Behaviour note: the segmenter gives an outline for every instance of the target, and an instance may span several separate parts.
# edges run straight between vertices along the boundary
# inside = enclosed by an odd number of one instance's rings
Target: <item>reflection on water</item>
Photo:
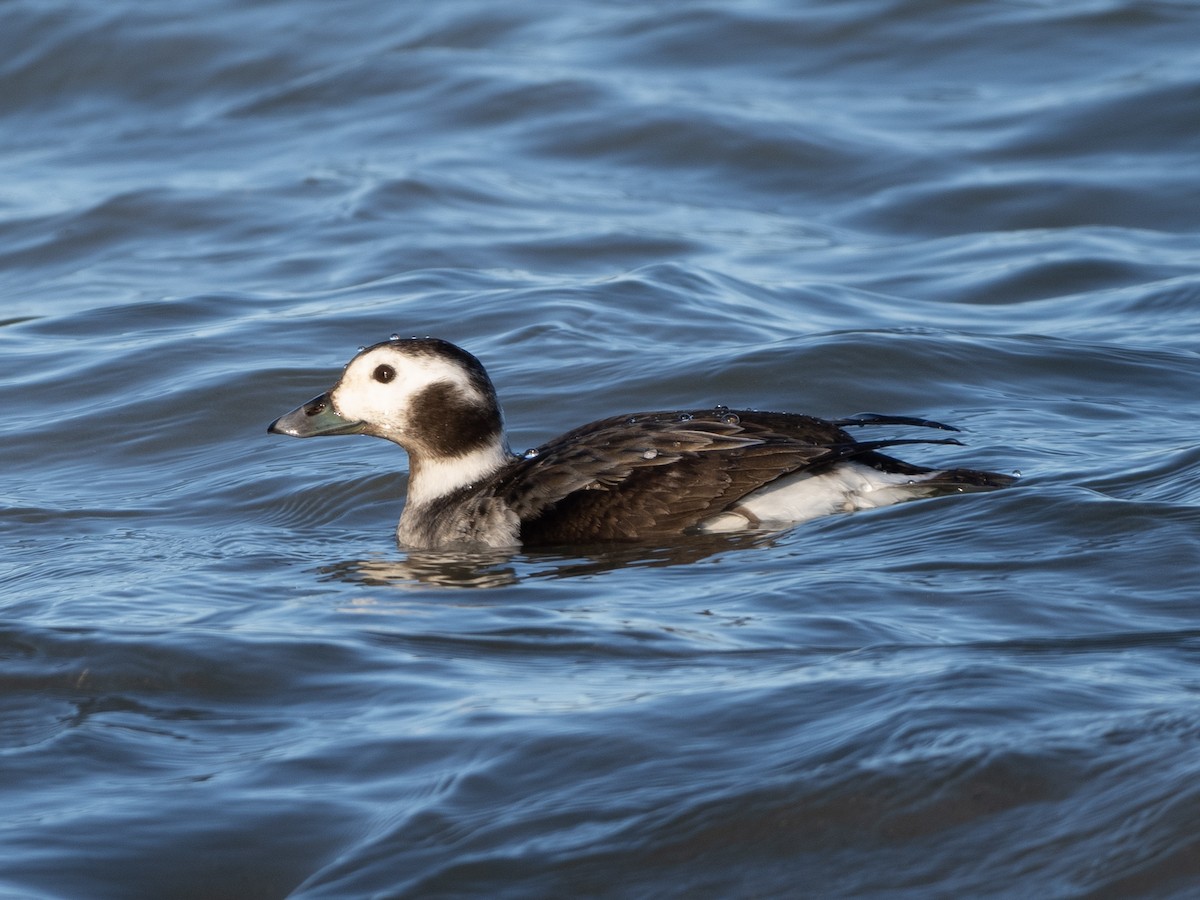
[[[419,585],[464,588],[490,588],[513,584],[519,579],[516,570],[511,564],[514,554],[501,551],[493,551],[452,553],[443,551],[413,551],[406,556],[394,559],[381,557],[347,560],[319,567],[317,571],[323,579],[373,586],[392,586],[401,587]]]
[[[689,564],[722,554],[772,546],[778,535],[774,532],[748,532],[740,534],[686,536],[668,546],[651,546],[635,544],[610,544],[541,549],[537,551],[484,549],[474,550],[406,550],[395,558],[377,557],[347,560],[319,567],[316,571],[326,580],[375,586],[434,586],[464,588],[490,588],[513,584],[523,579],[564,579],[601,574],[612,570],[632,568],[657,568]]]

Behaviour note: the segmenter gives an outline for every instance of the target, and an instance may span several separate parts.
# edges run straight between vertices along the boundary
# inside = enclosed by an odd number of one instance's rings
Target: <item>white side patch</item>
[[[733,510],[714,517],[701,524],[700,530],[709,533],[741,530],[761,525],[769,528],[782,527],[830,514],[882,507],[928,495],[931,489],[920,484],[940,473],[935,472],[913,475],[884,473],[861,463],[845,462],[818,476],[805,473],[785,477],[749,495]]]

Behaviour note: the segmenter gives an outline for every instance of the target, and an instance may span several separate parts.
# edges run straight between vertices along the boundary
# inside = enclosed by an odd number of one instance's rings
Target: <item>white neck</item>
[[[425,457],[417,459],[410,456],[410,476],[407,494],[406,508],[421,506],[484,478],[511,462],[512,457],[503,440],[498,439],[488,445],[459,456],[449,457]]]

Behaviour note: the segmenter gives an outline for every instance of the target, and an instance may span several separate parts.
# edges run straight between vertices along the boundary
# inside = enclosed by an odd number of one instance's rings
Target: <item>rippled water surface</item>
[[[23,898],[404,897],[1192,897],[1200,885],[1200,313],[1200,6],[1167,0],[758,2],[192,2],[79,4],[14,0],[0,9],[0,365],[4,384],[0,671],[0,895]],[[491,555],[407,553],[393,543],[408,463],[395,447],[360,437],[303,443],[265,434],[268,421],[329,386],[356,348],[395,333],[444,336],[480,356],[497,382],[517,450],[602,415],[722,404],[842,416],[866,411],[925,416],[962,426],[966,447],[909,448],[909,459],[1021,472],[1016,488],[819,520],[783,533],[644,547]]]

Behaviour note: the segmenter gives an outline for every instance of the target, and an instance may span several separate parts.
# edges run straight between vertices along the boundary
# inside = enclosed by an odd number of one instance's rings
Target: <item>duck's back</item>
[[[857,442],[836,423],[804,415],[720,409],[676,413],[644,413],[607,419],[573,430],[515,462],[487,491],[519,521],[519,541],[525,545],[665,539],[691,531],[722,531],[749,527],[782,525],[832,511],[888,504],[915,497],[967,489],[987,489],[1009,483],[1005,476],[967,470],[940,472],[909,464],[877,452],[878,447],[913,441]],[[877,417],[848,424],[935,424],[918,420]],[[848,492],[874,493],[869,502],[841,498]]]

